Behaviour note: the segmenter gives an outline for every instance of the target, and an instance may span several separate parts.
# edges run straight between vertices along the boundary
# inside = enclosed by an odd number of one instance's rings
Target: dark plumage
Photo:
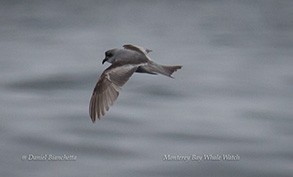
[[[107,62],[112,63],[101,75],[94,89],[90,102],[89,109],[89,113],[93,123],[98,119],[105,115],[105,112],[109,110],[109,106],[113,105],[119,94],[119,90],[128,80],[132,75],[135,72],[153,74],[161,74],[172,78],[171,74],[177,70],[182,68],[182,66],[165,66],[157,64],[150,59],[146,54],[152,51],[138,46],[127,44],[129,45],[123,45],[124,49],[112,49],[105,52],[105,58],[102,63]]]

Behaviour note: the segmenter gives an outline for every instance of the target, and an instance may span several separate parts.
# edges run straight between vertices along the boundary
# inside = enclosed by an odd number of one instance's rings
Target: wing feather
[[[91,118],[94,123],[98,117],[99,120],[102,116],[104,116],[106,111],[108,111],[110,106],[112,106],[119,95],[119,90],[129,79],[132,75],[137,69],[139,65],[112,65],[106,69],[102,74],[99,79],[94,89],[91,99],[89,107],[89,113]]]
[[[126,44],[122,46],[126,49],[127,49],[135,51],[145,55],[151,52],[152,52],[152,50],[143,48],[143,47],[138,46],[130,44]]]

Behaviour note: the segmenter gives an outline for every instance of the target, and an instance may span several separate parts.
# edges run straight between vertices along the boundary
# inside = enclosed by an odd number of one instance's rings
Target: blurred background
[[[0,5],[0,143],[0,176],[69,176],[154,176],[244,176],[293,176],[293,113],[292,109],[293,101],[293,2],[288,0],[238,1],[203,1],[199,0],[141,1],[128,0],[122,1],[104,0],[37,1],[1,0]],[[89,100],[95,85],[101,73],[109,64],[101,65],[105,50],[119,48],[128,43],[139,45],[154,50],[149,56],[158,63],[168,65],[183,65],[183,69],[176,72],[173,79],[158,75],[135,74],[123,88],[118,99],[104,117],[93,125],[88,114]],[[164,155],[221,155],[223,154],[239,155],[240,159],[233,161],[188,161],[164,161]],[[75,161],[31,161],[22,157],[29,154],[36,155],[72,155],[77,157]]]

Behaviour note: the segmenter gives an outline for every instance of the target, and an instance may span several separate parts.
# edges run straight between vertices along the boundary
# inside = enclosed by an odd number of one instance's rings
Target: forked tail
[[[163,75],[165,75],[172,78],[174,77],[170,76],[174,73],[173,72],[177,71],[177,70],[182,68],[182,66],[167,66],[161,65],[165,71],[167,73]]]
[[[152,62],[147,65],[148,66],[143,66],[144,68],[145,69],[149,71],[151,73],[160,74],[173,78],[171,75],[173,74],[173,72],[177,71],[177,70],[182,68],[182,66],[166,66],[157,64],[154,62]]]

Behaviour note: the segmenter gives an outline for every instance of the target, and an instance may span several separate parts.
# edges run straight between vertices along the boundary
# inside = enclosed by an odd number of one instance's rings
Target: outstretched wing
[[[141,53],[145,55],[151,52],[152,52],[152,50],[143,48],[143,47],[138,46],[130,44],[126,44],[122,46],[126,49],[127,49],[135,51]]]
[[[105,115],[105,111],[109,111],[109,106],[112,106],[117,98],[119,94],[119,90],[129,79],[133,73],[137,70],[138,66],[136,65],[112,65],[106,69],[102,74],[99,79],[94,89],[90,102],[89,109],[89,113],[93,123],[94,123],[97,118],[100,119],[102,115],[103,116]]]

